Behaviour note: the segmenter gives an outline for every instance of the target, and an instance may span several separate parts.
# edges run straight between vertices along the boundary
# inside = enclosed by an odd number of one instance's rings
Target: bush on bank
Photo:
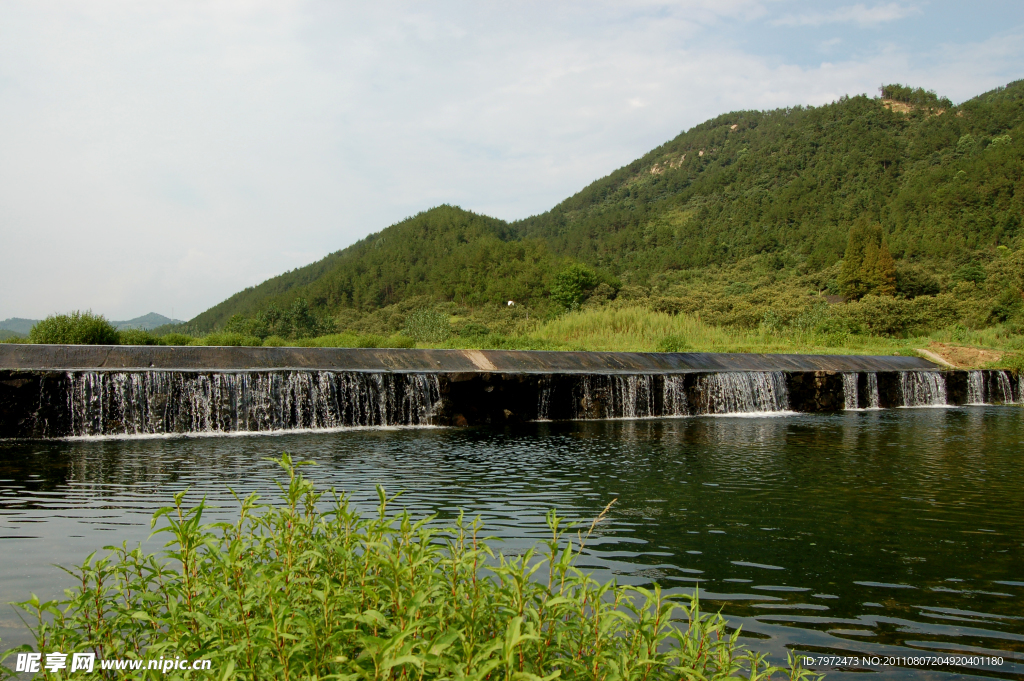
[[[98,658],[206,658],[212,660],[213,678],[276,679],[686,679],[765,678],[778,674],[799,681],[818,678],[792,661],[786,670],[767,665],[765,656],[744,650],[721,616],[700,614],[696,598],[682,604],[659,591],[596,582],[575,566],[589,532],[575,543],[554,511],[547,514],[552,537],[518,559],[498,556],[479,538],[480,523],[460,520],[444,530],[432,526],[432,518],[413,519],[407,512],[393,513],[382,488],[376,516],[360,518],[344,497],[333,496],[331,511],[318,510],[324,499],[286,454],[278,462],[286,472],[281,506],[261,506],[254,495],[243,500],[236,523],[203,524],[204,502],[188,510],[184,505],[185,491],[174,496],[174,504],[154,514],[153,525],[164,518],[171,537],[165,559],[117,546],[108,558],[89,557],[80,568],[71,571],[79,585],[63,601],[42,603],[34,598],[18,605],[33,616],[37,651],[95,652]]]
[[[120,343],[117,329],[101,315],[95,315],[90,311],[74,311],[68,314],[54,314],[35,324],[30,331],[29,338],[31,343],[112,345]]]

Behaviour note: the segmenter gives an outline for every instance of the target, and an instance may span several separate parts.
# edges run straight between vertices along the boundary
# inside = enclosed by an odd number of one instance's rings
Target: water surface
[[[482,515],[504,552],[517,554],[545,535],[544,514],[552,506],[569,517],[590,520],[612,499],[619,499],[584,560],[597,576],[635,584],[658,583],[680,593],[699,587],[705,609],[720,609],[747,634],[746,643],[784,660],[786,649],[817,654],[900,656],[966,653],[1004,657],[1004,664],[924,669],[903,666],[862,668],[883,678],[1024,678],[1024,410],[1016,407],[970,407],[955,409],[907,409],[767,417],[723,417],[531,424],[513,429],[388,429],[258,436],[0,442],[0,601],[22,600],[31,592],[50,599],[72,585],[69,578],[50,564],[74,565],[103,544],[146,541],[150,515],[184,487],[222,507],[217,516],[230,518],[236,506],[226,487],[274,496],[276,467],[265,460],[284,450],[320,464],[308,473],[323,485],[351,492],[356,503],[369,510],[375,503],[374,484],[405,493],[400,502],[415,513]],[[2,645],[29,641],[13,610],[0,616]],[[146,544],[158,551],[163,534]]]

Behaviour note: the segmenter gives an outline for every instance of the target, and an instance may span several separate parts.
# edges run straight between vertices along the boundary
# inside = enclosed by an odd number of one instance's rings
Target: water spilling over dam
[[[41,438],[101,435],[260,432],[369,426],[465,425],[544,420],[621,419],[740,414],[760,414],[1020,402],[1020,377],[1005,371],[944,371],[916,357],[882,357],[712,354],[700,353],[582,353],[436,350],[361,350],[285,348],[204,348],[0,345],[0,437]]]

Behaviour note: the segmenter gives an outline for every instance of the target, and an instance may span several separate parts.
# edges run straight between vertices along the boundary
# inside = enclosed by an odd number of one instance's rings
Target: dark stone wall
[[[812,413],[841,411],[844,407],[844,393],[842,373],[831,371],[816,371],[814,372],[794,372],[787,375],[787,384],[790,400],[790,408],[795,411]]]
[[[39,438],[64,436],[71,430],[67,398],[67,379],[65,374],[57,372],[33,371],[0,371],[0,437],[13,438]]]
[[[962,405],[968,403],[968,372],[945,372],[947,398],[947,402],[952,405]]]
[[[904,402],[902,390],[900,383],[900,376],[899,372],[877,372],[877,377],[879,396],[879,408],[894,408],[903,406]]]

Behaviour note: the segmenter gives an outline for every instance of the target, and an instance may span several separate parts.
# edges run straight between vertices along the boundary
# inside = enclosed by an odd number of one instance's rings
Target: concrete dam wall
[[[74,436],[238,432],[404,425],[467,425],[550,420],[664,417],[746,413],[817,412],[910,406],[1012,403],[1021,400],[1021,378],[1005,371],[940,371],[936,365],[917,357],[684,353],[541,352],[529,351],[126,346],[60,346],[0,344],[0,438],[48,438]]]

